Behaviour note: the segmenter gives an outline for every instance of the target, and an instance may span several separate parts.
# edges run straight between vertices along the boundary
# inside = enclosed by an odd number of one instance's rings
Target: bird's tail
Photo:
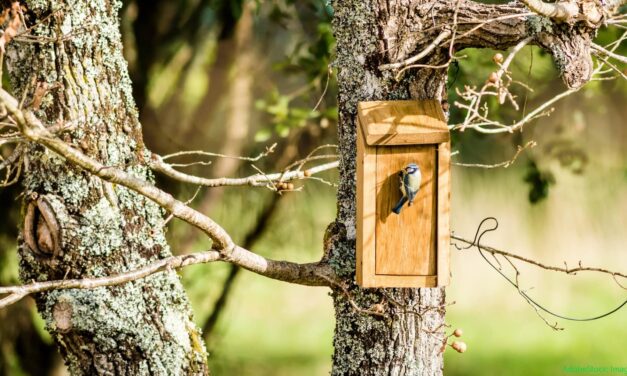
[[[400,212],[404,204],[408,201],[407,197],[403,196],[392,210],[395,214],[400,214]]]

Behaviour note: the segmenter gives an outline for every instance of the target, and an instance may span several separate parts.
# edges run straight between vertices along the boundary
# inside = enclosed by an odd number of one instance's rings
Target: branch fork
[[[0,105],[16,124],[22,134],[28,139],[44,146],[66,159],[67,161],[108,182],[123,186],[140,194],[156,203],[176,217],[200,229],[213,241],[213,247],[210,251],[159,260],[140,269],[108,277],[77,280],[38,282],[27,285],[0,289],[0,294],[11,294],[0,300],[0,307],[10,304],[29,294],[61,288],[90,288],[115,285],[147,276],[160,271],[173,269],[192,264],[220,261],[228,262],[267,277],[292,283],[316,286],[331,286],[330,280],[339,280],[333,268],[325,262],[301,264],[285,261],[278,261],[269,259],[236,245],[228,233],[216,222],[148,182],[138,178],[117,167],[107,166],[77,150],[51,133],[33,114],[20,108],[17,100],[4,90],[0,89]],[[45,219],[51,233],[44,244],[49,245],[48,240],[52,239],[52,251],[56,256],[54,243],[58,244],[61,235],[54,236],[54,223],[47,213]],[[41,211],[47,210],[42,202],[31,203],[30,233],[37,234],[35,226],[35,207],[42,205]],[[27,245],[35,250],[41,241],[33,237]]]

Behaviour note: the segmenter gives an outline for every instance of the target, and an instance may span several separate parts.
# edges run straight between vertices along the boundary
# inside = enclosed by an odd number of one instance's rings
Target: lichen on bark
[[[154,180],[144,161],[148,153],[144,147],[119,33],[118,14],[121,2],[105,0],[81,1],[37,0],[24,2],[27,26],[31,27],[35,42],[12,41],[7,51],[7,65],[14,95],[21,97],[25,92],[26,106],[33,101],[38,86],[47,88],[39,106],[29,108],[49,126],[62,124],[71,126],[58,134],[62,139],[107,165],[120,167],[142,179]],[[207,374],[206,355],[199,331],[193,323],[190,305],[176,272],[168,271],[123,285],[89,290],[61,290],[36,295],[37,306],[73,375],[111,374],[122,375],[190,375]],[[35,253],[24,241],[20,242],[20,274],[23,281],[106,276],[135,269],[171,254],[163,232],[163,211],[154,203],[142,196],[125,188],[107,183],[71,165],[54,153],[40,146],[29,145],[23,182],[26,204],[43,196],[54,204],[50,206],[60,227],[62,254],[54,257]]]

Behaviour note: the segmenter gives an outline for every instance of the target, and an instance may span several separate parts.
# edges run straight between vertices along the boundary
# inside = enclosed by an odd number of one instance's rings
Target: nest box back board
[[[450,198],[450,136],[440,103],[434,100],[389,101],[360,102],[358,106],[357,133],[357,260],[356,271],[358,284],[363,287],[434,287],[447,285],[450,277],[449,264],[450,229],[449,224]],[[399,172],[412,163],[418,165],[421,174],[420,185],[411,206],[406,204],[398,215],[391,210],[402,196]]]

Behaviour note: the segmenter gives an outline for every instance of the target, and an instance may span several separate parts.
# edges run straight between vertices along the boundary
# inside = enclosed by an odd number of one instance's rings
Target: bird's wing
[[[412,189],[410,180],[411,178],[409,174],[405,174],[403,178],[403,185],[405,192],[405,194],[411,203],[414,199],[416,194],[416,190]]]
[[[400,189],[402,193],[402,195],[404,198],[407,194],[407,187],[405,181],[406,175],[400,173]]]

